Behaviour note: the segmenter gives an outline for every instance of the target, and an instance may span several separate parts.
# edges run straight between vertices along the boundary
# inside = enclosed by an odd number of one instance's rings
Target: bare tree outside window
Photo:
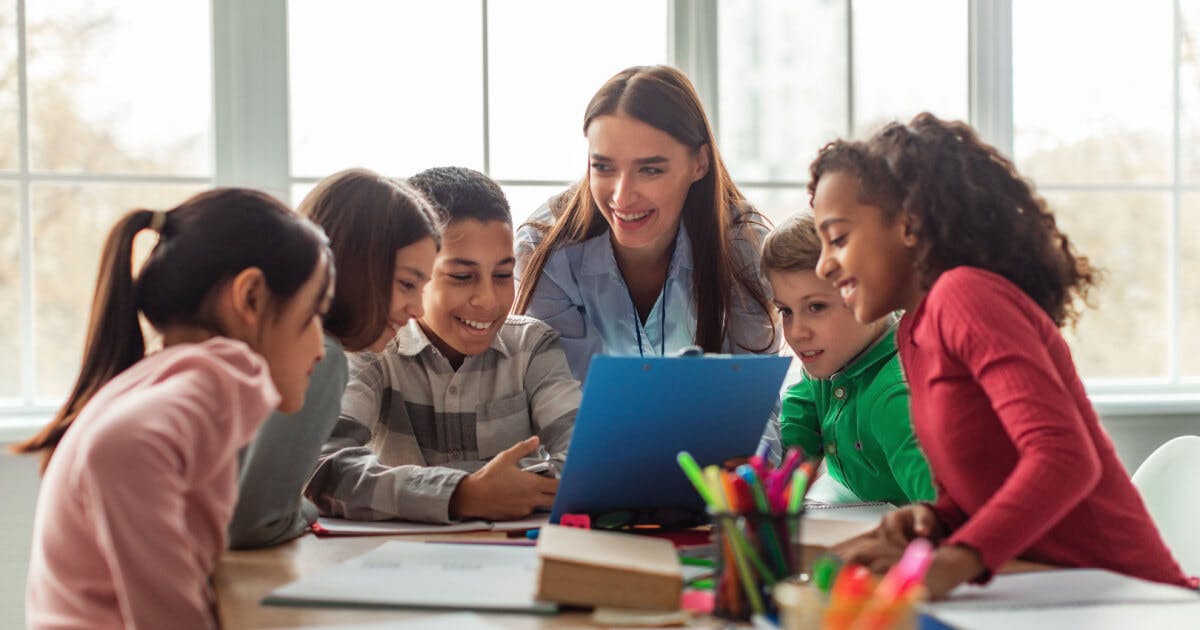
[[[0,185],[0,295],[0,317],[19,323],[19,204],[28,204],[32,221],[32,257],[33,331],[7,326],[0,339],[0,396],[17,397],[21,391],[20,357],[31,348],[36,354],[35,397],[52,405],[63,397],[77,372],[101,244],[116,217],[134,207],[169,208],[205,186],[211,174],[211,56],[209,4],[201,1],[158,3],[142,0],[99,2],[73,1],[26,4],[26,45],[28,89],[29,171],[13,175],[28,178],[31,198],[21,201],[16,184]],[[0,95],[13,94],[11,111],[20,112],[15,99],[18,72],[14,37],[0,39]],[[0,143],[0,169],[15,171],[21,163],[15,133],[12,141]],[[0,29],[15,34],[15,9],[0,13]],[[0,135],[6,130],[9,108],[0,105]],[[32,338],[32,345],[21,349],[20,337]],[[159,180],[136,182],[142,176]]]

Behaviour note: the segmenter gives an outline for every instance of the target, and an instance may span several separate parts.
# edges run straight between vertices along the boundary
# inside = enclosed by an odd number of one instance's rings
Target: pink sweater
[[[201,343],[172,346],[142,360],[108,383],[87,405],[56,450],[40,488],[25,600],[29,628],[210,628],[216,626],[209,578],[226,543],[226,529],[235,503],[237,454],[279,401],[265,361],[241,342],[219,337]]]

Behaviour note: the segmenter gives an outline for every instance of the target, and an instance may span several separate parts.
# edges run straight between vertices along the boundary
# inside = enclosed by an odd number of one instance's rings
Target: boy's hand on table
[[[462,479],[451,498],[450,508],[451,516],[458,518],[481,518],[501,520],[523,518],[539,508],[550,509],[558,486],[557,480],[533,473],[525,472],[520,469],[520,460],[536,452],[540,440],[535,436],[520,442],[492,458],[484,467]]]

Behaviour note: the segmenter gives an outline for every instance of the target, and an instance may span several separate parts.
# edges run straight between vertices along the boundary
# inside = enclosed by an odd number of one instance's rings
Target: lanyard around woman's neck
[[[665,322],[667,318],[667,303],[668,285],[670,281],[671,271],[675,250],[674,240],[672,242],[667,267],[667,271],[657,301],[660,305],[660,356],[665,356]],[[642,324],[636,305],[631,292],[629,292],[631,305],[633,310],[634,326],[640,356],[645,357],[641,332]],[[628,293],[628,281],[626,287]]]

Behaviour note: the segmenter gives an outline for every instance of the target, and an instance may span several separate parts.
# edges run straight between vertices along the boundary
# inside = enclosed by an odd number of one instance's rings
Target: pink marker
[[[770,471],[764,479],[764,485],[772,506],[778,505],[777,509],[781,510],[786,509],[787,499],[787,487],[795,470],[804,458],[799,449],[791,448],[786,454],[782,463],[777,469]]]
[[[795,470],[804,458],[799,448],[790,448],[776,472],[780,475],[781,478],[786,480],[790,478]]]
[[[760,480],[766,480],[769,470],[766,458],[756,454],[749,457],[747,461],[750,466],[751,466]]]
[[[877,596],[889,600],[895,600],[916,585],[921,583],[933,559],[933,545],[925,538],[916,538],[909,544],[900,560],[885,576],[878,587]]]

